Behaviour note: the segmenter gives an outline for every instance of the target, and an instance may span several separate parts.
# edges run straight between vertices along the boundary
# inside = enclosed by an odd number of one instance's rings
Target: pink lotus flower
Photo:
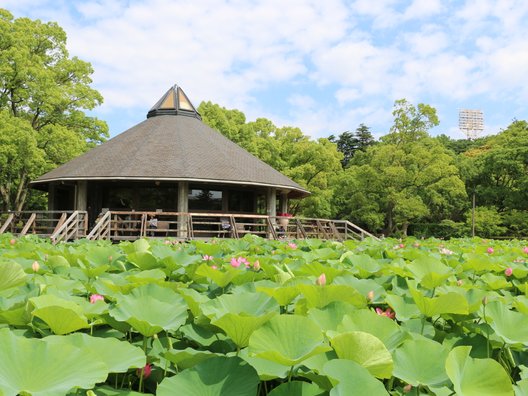
[[[203,258],[204,261],[213,261],[214,257],[209,255],[204,255]]]
[[[391,319],[394,319],[395,317],[395,312],[388,308],[384,311],[380,308],[376,308],[376,310],[375,310],[378,315],[387,317]]]
[[[32,264],[32,269],[34,272],[38,272],[40,268],[40,266],[38,262],[39,261],[34,261]]]
[[[326,283],[326,277],[325,273],[322,273],[316,280],[316,285],[324,286]]]
[[[454,252],[446,248],[440,248],[439,251],[440,254],[448,255],[452,255],[453,253]]]
[[[513,269],[510,267],[508,267],[504,272],[507,277],[511,276],[513,272]]]
[[[256,271],[259,271],[261,269],[259,260],[256,260],[253,265],[253,269]]]
[[[216,265],[212,265],[211,268],[215,270],[217,270],[218,267]]]
[[[15,245],[16,241],[15,239],[12,239],[9,241],[10,245]]]
[[[240,267],[241,264],[244,264],[246,268],[248,268],[250,267],[250,263],[249,262],[246,258],[242,257],[237,257],[239,258],[232,258],[230,263],[232,264],[230,265],[236,268]]]
[[[104,302],[104,297],[102,295],[96,294],[92,294],[90,297],[90,303],[95,304],[96,302],[100,300]]]
[[[420,243],[416,242],[413,244],[413,247],[417,248],[420,247]]]
[[[494,249],[492,247],[488,247],[487,249],[487,253],[489,254],[493,254],[494,253]]]
[[[297,249],[297,245],[294,243],[293,242],[289,242],[288,244],[288,248],[289,247],[292,249]]]
[[[142,369],[138,368],[137,371],[137,375],[141,377],[142,373],[143,374],[143,378],[146,379],[151,375],[152,367],[150,364],[146,364]]]
[[[526,254],[528,254],[528,246],[523,248],[523,252]]]
[[[403,248],[406,246],[402,243],[400,243],[399,246],[399,248]]]

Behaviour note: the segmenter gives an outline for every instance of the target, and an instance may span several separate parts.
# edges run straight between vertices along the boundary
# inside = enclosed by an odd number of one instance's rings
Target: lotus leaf
[[[202,264],[195,270],[195,277],[204,277],[210,279],[220,287],[225,287],[239,274],[241,270],[236,268],[229,267],[225,270],[220,268],[215,269],[210,266],[206,264]]]
[[[415,260],[410,264],[407,267],[412,273],[420,285],[426,288],[431,289],[435,288],[443,284],[448,277],[452,275],[453,272],[451,268],[443,264],[440,260],[430,256],[424,256],[426,257],[421,257]]]
[[[513,344],[522,343],[520,344],[528,345],[528,315],[510,310],[498,301],[491,301],[486,306],[486,315],[491,321],[490,325],[498,336],[506,343]]]
[[[488,395],[499,396],[513,396],[514,392],[508,375],[502,366],[494,360],[490,359],[474,359],[469,356],[471,347],[463,346],[453,348],[449,354],[446,361],[446,372],[453,384],[456,394],[462,396],[484,396]]]
[[[0,392],[5,396],[14,396],[20,393],[25,392],[35,396],[51,396],[64,395],[71,389],[75,387],[90,389],[97,383],[105,381],[108,374],[107,366],[94,354],[85,348],[81,349],[67,342],[61,343],[50,343],[45,340],[24,338],[16,336],[9,329],[0,329]]]
[[[0,261],[0,291],[6,290],[11,288],[16,287],[22,284],[26,281],[27,276],[23,269],[18,263],[11,261]]]
[[[288,366],[296,365],[311,356],[330,350],[330,346],[323,344],[323,335],[319,327],[313,321],[308,318],[296,315],[280,315],[271,319],[253,333],[250,338],[249,343],[249,350],[250,354]]]
[[[451,292],[435,297],[426,297],[418,290],[410,287],[409,290],[418,308],[425,316],[430,317],[443,314],[456,314],[467,315],[469,312],[469,308],[468,303],[465,297],[459,293]]]
[[[348,359],[354,361],[367,369],[373,375],[379,378],[391,378],[393,369],[393,360],[391,355],[380,339],[368,333],[359,331],[352,331],[335,336],[331,340],[331,344],[340,359]]]
[[[290,381],[282,384],[272,390],[267,396],[322,396],[326,393],[316,385],[302,381]]]
[[[55,334],[63,335],[80,329],[89,327],[86,317],[83,315],[81,307],[73,302],[59,298],[53,295],[42,295],[42,296],[30,298],[29,302],[35,308],[31,311],[31,315],[39,318],[45,322]]]
[[[362,308],[366,306],[366,299],[356,289],[351,286],[343,285],[327,285],[323,286],[315,285],[306,285],[302,284],[298,286],[299,289],[306,299],[308,308],[321,308],[334,301],[341,301],[352,304],[357,307]]]
[[[388,350],[392,351],[402,342],[405,336],[396,322],[385,316],[382,316],[377,314],[371,310],[364,309],[351,312],[343,318],[341,325],[337,327],[338,332],[359,331],[366,332],[373,335],[382,341]]]
[[[422,339],[413,339],[407,340],[398,348],[393,352],[394,362],[394,376],[395,376],[414,386],[422,385],[431,386],[438,386],[445,383],[448,379],[445,369],[445,362],[451,349],[435,341],[424,338]]]
[[[182,350],[172,349],[168,351],[163,356],[168,360],[174,363],[178,368],[178,369],[183,370],[194,366],[200,363],[205,360],[218,356],[217,354],[207,351],[201,351],[190,348],[186,348]]]
[[[242,314],[228,313],[211,322],[214,325],[222,329],[231,340],[236,344],[238,348],[242,348],[248,346],[249,338],[254,331],[260,327],[272,317],[278,314],[277,312],[270,312],[260,316],[247,315],[243,313]]]
[[[322,372],[338,384],[330,391],[330,396],[357,396],[372,395],[379,396],[388,394],[383,385],[383,383],[376,379],[368,370],[352,360],[339,359],[335,359],[325,364]]]
[[[118,321],[127,322],[136,330],[145,336],[151,336],[158,333],[163,330],[170,331],[177,330],[186,320],[188,315],[187,310],[187,306],[183,298],[173,290],[159,286],[155,284],[148,284],[134,289],[130,294],[117,297],[116,306],[109,310],[110,315]]]
[[[100,361],[104,362],[108,371],[112,373],[121,372],[125,372],[130,368],[136,368],[143,367],[146,363],[146,357],[143,351],[139,348],[127,342],[118,340],[114,338],[106,338],[94,337],[81,333],[77,333],[66,336],[50,336],[45,339],[49,344],[55,344],[59,346],[69,344],[84,350],[91,351],[95,353]]]
[[[169,378],[165,378],[159,385],[157,389],[157,396],[172,396],[176,395],[195,396],[255,396],[259,379],[256,370],[239,357],[215,357],[206,360],[193,367],[183,371],[175,376]]]

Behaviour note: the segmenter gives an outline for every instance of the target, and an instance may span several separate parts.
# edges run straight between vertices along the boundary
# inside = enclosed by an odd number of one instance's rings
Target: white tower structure
[[[459,114],[459,128],[466,136],[470,140],[478,138],[484,129],[484,123],[483,112],[480,110],[460,109]]]

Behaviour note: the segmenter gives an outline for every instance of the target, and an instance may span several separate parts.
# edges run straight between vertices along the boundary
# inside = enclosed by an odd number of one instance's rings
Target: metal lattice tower
[[[483,112],[480,110],[461,109],[459,112],[459,130],[466,135],[467,139],[477,139],[484,129],[484,123]]]

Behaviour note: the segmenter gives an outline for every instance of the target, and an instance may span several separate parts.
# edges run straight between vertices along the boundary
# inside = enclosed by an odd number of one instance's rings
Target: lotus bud
[[[488,247],[487,249],[487,253],[489,254],[493,254],[494,253],[494,249],[492,247]]]
[[[411,392],[412,388],[412,385],[410,384],[405,385],[403,388],[403,392],[405,393],[407,393]]]
[[[96,294],[92,294],[90,297],[90,303],[95,304],[96,302],[100,300],[104,302],[104,297],[102,295]]]
[[[504,272],[507,277],[511,276],[513,272],[513,269],[510,267],[508,267]]]
[[[374,297],[375,295],[373,290],[372,290],[368,292],[367,296],[370,301],[373,301],[374,299]]]
[[[38,272],[40,268],[40,266],[38,262],[39,261],[34,261],[32,264],[32,269],[34,272]]]
[[[108,257],[108,261],[111,262],[112,262],[113,258],[111,255],[109,256]]]
[[[523,248],[523,252],[526,254],[528,254],[528,246]]]
[[[253,269],[256,271],[259,271],[261,269],[259,260],[256,260],[253,265]]]
[[[483,305],[487,305],[488,301],[488,297],[486,295],[484,298],[483,296],[482,303]]]
[[[9,241],[10,245],[15,245],[16,241],[16,239],[12,239]]]
[[[457,285],[460,286],[464,285],[463,284],[463,280],[459,279],[457,281]]]
[[[151,365],[150,364],[146,364],[142,369],[137,368],[137,375],[139,376],[143,376],[144,379],[146,379],[150,376],[152,369]]]
[[[324,286],[326,283],[326,277],[325,273],[322,273],[316,280],[316,284],[322,286]]]

